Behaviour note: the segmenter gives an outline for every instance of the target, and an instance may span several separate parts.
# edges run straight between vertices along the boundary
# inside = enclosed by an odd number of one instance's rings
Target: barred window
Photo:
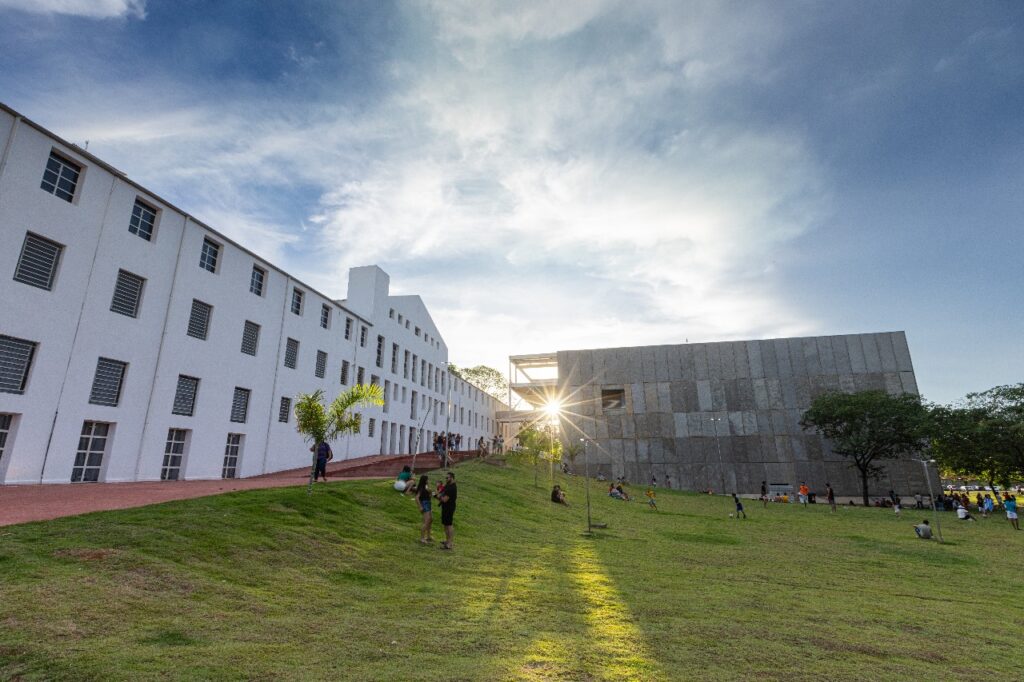
[[[99,478],[109,433],[109,424],[100,422],[84,421],[71,475],[71,482],[97,482]]]
[[[230,422],[245,423],[247,420],[247,414],[251,392],[250,389],[235,387],[233,397],[230,416]]]
[[[27,233],[25,237],[13,280],[47,290],[52,290],[61,254],[64,247],[56,242],[32,233]]]
[[[244,325],[241,347],[241,352],[250,355],[255,356],[257,351],[261,326],[257,324],[247,320]]]
[[[13,415],[0,413],[0,460],[1,462],[7,446],[7,439],[12,427]]]
[[[90,394],[89,403],[98,405],[117,406],[120,398],[127,363],[107,358],[100,357],[98,361]]]
[[[303,304],[304,292],[296,288],[293,288],[290,309],[293,314],[300,315],[302,314]]]
[[[291,399],[283,396],[280,401],[279,414],[279,422],[288,423],[289,421],[291,409]]]
[[[385,340],[384,336],[378,335],[377,339],[376,354],[376,367],[383,367]]]
[[[206,340],[208,334],[210,318],[212,310],[212,306],[198,300],[194,299],[192,305],[187,331],[187,335],[201,340]]]
[[[376,421],[373,417],[368,420],[368,437],[373,437],[375,434],[375,425]]]
[[[398,360],[399,352],[399,346],[397,343],[393,343],[392,347],[391,372],[395,374],[397,373]]]
[[[319,378],[325,378],[327,359],[327,353],[318,349],[315,368],[315,376]]]
[[[297,359],[299,347],[299,341],[292,338],[287,338],[284,362],[285,367],[295,369],[297,365]]]
[[[353,320],[350,318],[346,318],[344,336],[345,340],[350,340],[352,332],[353,324]]]
[[[23,394],[27,384],[27,379],[38,343],[35,342],[8,336],[0,335],[0,392]]]
[[[204,238],[201,250],[201,255],[199,263],[200,267],[212,273],[216,272],[220,249],[220,245],[207,238]]]
[[[193,416],[194,412],[199,382],[198,378],[183,375],[179,375],[172,410],[172,414],[184,416]]]
[[[365,347],[366,345],[368,333],[368,328],[365,326],[361,326],[359,344],[360,342],[360,347]]]
[[[136,199],[133,208],[129,226],[129,232],[138,236],[149,242],[153,234],[156,218],[157,210],[138,199]]]
[[[349,361],[342,361],[341,371],[340,376],[340,383],[343,385],[348,385],[349,379],[349,375],[350,365]]]
[[[222,478],[227,479],[231,479],[236,478],[243,434],[228,433],[222,469]]]
[[[60,155],[52,150],[45,168],[40,188],[68,202],[72,203],[81,171],[81,166]]]
[[[262,296],[266,277],[266,271],[258,266],[254,265],[252,271],[250,281],[250,292],[258,296]]]
[[[331,311],[329,306],[325,304],[322,305],[321,313],[320,324],[323,329],[328,329],[330,325],[330,313]]]
[[[364,384],[365,372],[364,367],[358,367],[357,372],[356,383],[360,385]]]
[[[113,296],[110,308],[111,311],[133,318],[137,317],[143,289],[146,280],[125,270],[119,270],[117,277]]]

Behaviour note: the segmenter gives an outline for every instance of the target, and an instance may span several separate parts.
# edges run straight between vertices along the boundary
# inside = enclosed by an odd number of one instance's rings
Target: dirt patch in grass
[[[119,557],[123,554],[120,550],[109,548],[68,548],[54,551],[53,556],[57,558],[65,558],[74,559],[82,561],[104,561]]]

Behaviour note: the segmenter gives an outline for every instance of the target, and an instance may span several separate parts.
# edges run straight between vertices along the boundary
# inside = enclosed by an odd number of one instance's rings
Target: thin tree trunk
[[[862,489],[863,503],[865,507],[869,506],[868,473],[866,467],[858,467],[860,471],[861,475]]]

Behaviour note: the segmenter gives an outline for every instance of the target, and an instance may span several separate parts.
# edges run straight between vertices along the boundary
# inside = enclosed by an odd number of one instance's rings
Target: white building
[[[434,434],[447,429],[463,436],[463,449],[498,432],[494,413],[502,404],[447,372],[447,347],[419,296],[390,296],[388,275],[374,265],[350,270],[347,299],[334,301],[140,186],[95,157],[0,104],[0,448],[0,483],[45,483],[243,477],[303,466],[308,462],[308,448],[296,432],[290,401],[297,393],[323,389],[329,398],[355,383],[380,383],[387,397],[384,407],[365,409],[361,432],[335,443],[335,459],[429,450]]]

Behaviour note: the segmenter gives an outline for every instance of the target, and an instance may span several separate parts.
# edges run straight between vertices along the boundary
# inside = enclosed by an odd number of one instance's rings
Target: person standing
[[[415,490],[417,501],[421,512],[422,520],[420,544],[428,544],[434,541],[431,535],[432,517],[431,492],[429,486],[428,476],[424,474],[420,478]]]
[[[922,494],[919,492],[915,494],[915,508],[921,510],[919,509],[924,509],[923,498]]]
[[[833,513],[837,510],[834,491],[831,485],[827,481],[826,486],[826,493],[827,501]]]
[[[798,492],[799,500],[800,504],[806,506],[808,503],[809,489],[805,482],[802,481],[799,487]]]
[[[665,481],[664,486],[667,490],[672,488],[671,482],[671,478],[669,474],[665,474]]]
[[[894,512],[897,517],[901,517],[901,499],[897,494],[893,499],[893,504]]]
[[[1012,527],[1019,531],[1020,529],[1017,508],[1017,501],[1015,496],[1007,492],[1004,495],[1004,499],[1003,504],[1006,516]]]
[[[325,441],[321,441],[310,450],[315,450],[316,454],[316,461],[314,471],[314,482],[322,478],[324,482],[327,482],[326,469],[327,462],[333,459],[333,453],[329,444]]]
[[[648,498],[648,504],[650,508],[656,511],[658,510],[656,502],[656,494],[653,486],[647,488],[645,494]]]
[[[766,481],[763,480],[761,483],[760,496],[761,501],[763,502],[763,506],[766,508],[769,500],[768,495],[768,491]]]
[[[443,489],[439,492],[437,496],[441,504],[442,517],[442,524],[444,528],[446,538],[439,548],[450,550],[454,549],[453,542],[454,531],[453,530],[453,521],[456,508],[457,494],[457,488],[454,472],[449,471],[446,476],[446,480]]]

